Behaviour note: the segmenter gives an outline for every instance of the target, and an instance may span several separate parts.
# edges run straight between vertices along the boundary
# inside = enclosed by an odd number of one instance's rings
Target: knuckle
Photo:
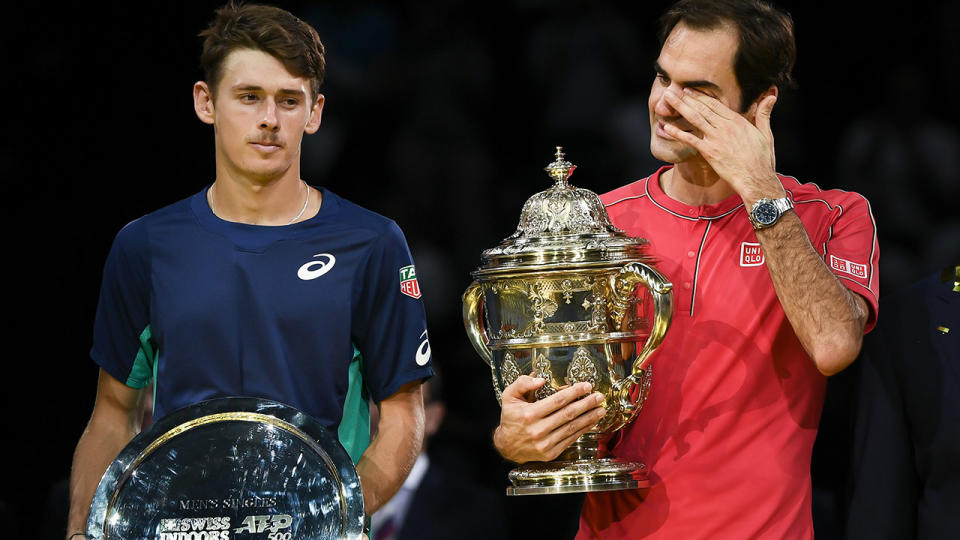
[[[590,431],[596,423],[596,418],[591,415],[585,415],[581,422],[579,423],[578,427],[578,431],[583,432]]]
[[[579,398],[587,393],[586,385],[580,384],[576,384],[567,388],[567,394],[568,400],[573,400]]]
[[[533,446],[536,452],[542,455],[549,455],[550,445],[544,441],[539,441]],[[553,458],[548,458],[551,459]]]
[[[519,393],[521,388],[530,383],[530,379],[527,375],[522,375],[516,379],[505,388],[505,392]]]
[[[560,407],[566,404],[568,400],[569,393],[566,389],[553,395],[549,398],[551,401],[551,405],[556,407]]]

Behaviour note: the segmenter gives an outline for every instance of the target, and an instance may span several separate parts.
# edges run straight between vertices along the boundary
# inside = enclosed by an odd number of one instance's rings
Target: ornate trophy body
[[[630,237],[612,225],[598,196],[589,190],[575,188],[567,182],[575,167],[565,160],[559,146],[555,161],[546,168],[556,185],[527,199],[517,231],[496,247],[482,252],[482,266],[472,273],[475,280],[463,295],[463,315],[467,334],[478,353],[490,365],[494,391],[499,402],[502,390],[524,373],[541,377],[547,381],[536,393],[536,399],[544,399],[565,386],[584,381],[603,394],[606,414],[597,425],[552,462],[528,462],[511,471],[507,495],[523,495],[632,489],[649,485],[644,465],[601,455],[598,441],[629,423],[637,415],[649,391],[651,372],[647,365],[650,355],[663,340],[672,318],[672,285],[650,265],[646,240]]]

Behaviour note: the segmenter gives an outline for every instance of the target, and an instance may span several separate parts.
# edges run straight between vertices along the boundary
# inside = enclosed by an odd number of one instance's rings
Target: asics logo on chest
[[[314,258],[320,258],[320,260],[316,260],[305,263],[298,269],[297,274],[301,280],[313,280],[327,273],[334,267],[336,260],[334,255],[327,253],[314,254]]]

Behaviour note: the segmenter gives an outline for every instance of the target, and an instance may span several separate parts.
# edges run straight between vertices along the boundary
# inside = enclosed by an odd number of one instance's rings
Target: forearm
[[[793,211],[785,213],[775,226],[757,231],[756,235],[762,247],[766,266],[783,309],[801,343],[820,371],[826,375],[837,373],[849,365],[859,353],[868,309],[864,300],[844,286],[829,269],[812,245],[799,217]]]
[[[123,423],[113,425],[92,419],[78,442],[74,455],[70,481],[70,504],[67,534],[85,531],[91,501],[101,478],[108,466],[135,434],[135,426]]]
[[[853,361],[860,349],[867,312],[866,301],[842,285],[816,252],[796,212],[788,210],[774,226],[756,232],[779,300],[798,338],[821,372],[829,375],[840,371]],[[779,92],[774,85],[758,102],[752,118],[736,112],[719,100],[690,88],[666,91],[663,96],[674,109],[703,134],[699,137],[667,122],[663,127],[667,134],[693,147],[718,177],[726,182],[741,198],[748,212],[759,199],[778,199],[787,194],[776,173],[773,134],[770,125],[770,116]]]
[[[140,390],[128,387],[101,369],[99,373],[97,396],[92,415],[74,453],[70,485],[70,505],[67,535],[85,531],[90,504],[100,479],[110,463],[141,428],[144,393]]]
[[[361,482],[366,514],[372,514],[384,505],[400,488],[413,466],[421,449],[424,435],[424,417],[422,403],[418,409],[414,408],[409,414],[387,414],[383,410],[377,433],[371,443],[358,462],[357,469]]]

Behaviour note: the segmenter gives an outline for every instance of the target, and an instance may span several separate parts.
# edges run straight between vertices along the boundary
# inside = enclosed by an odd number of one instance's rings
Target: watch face
[[[763,202],[756,207],[754,211],[754,216],[757,222],[763,225],[768,225],[776,221],[779,214],[774,204],[770,202]]]

